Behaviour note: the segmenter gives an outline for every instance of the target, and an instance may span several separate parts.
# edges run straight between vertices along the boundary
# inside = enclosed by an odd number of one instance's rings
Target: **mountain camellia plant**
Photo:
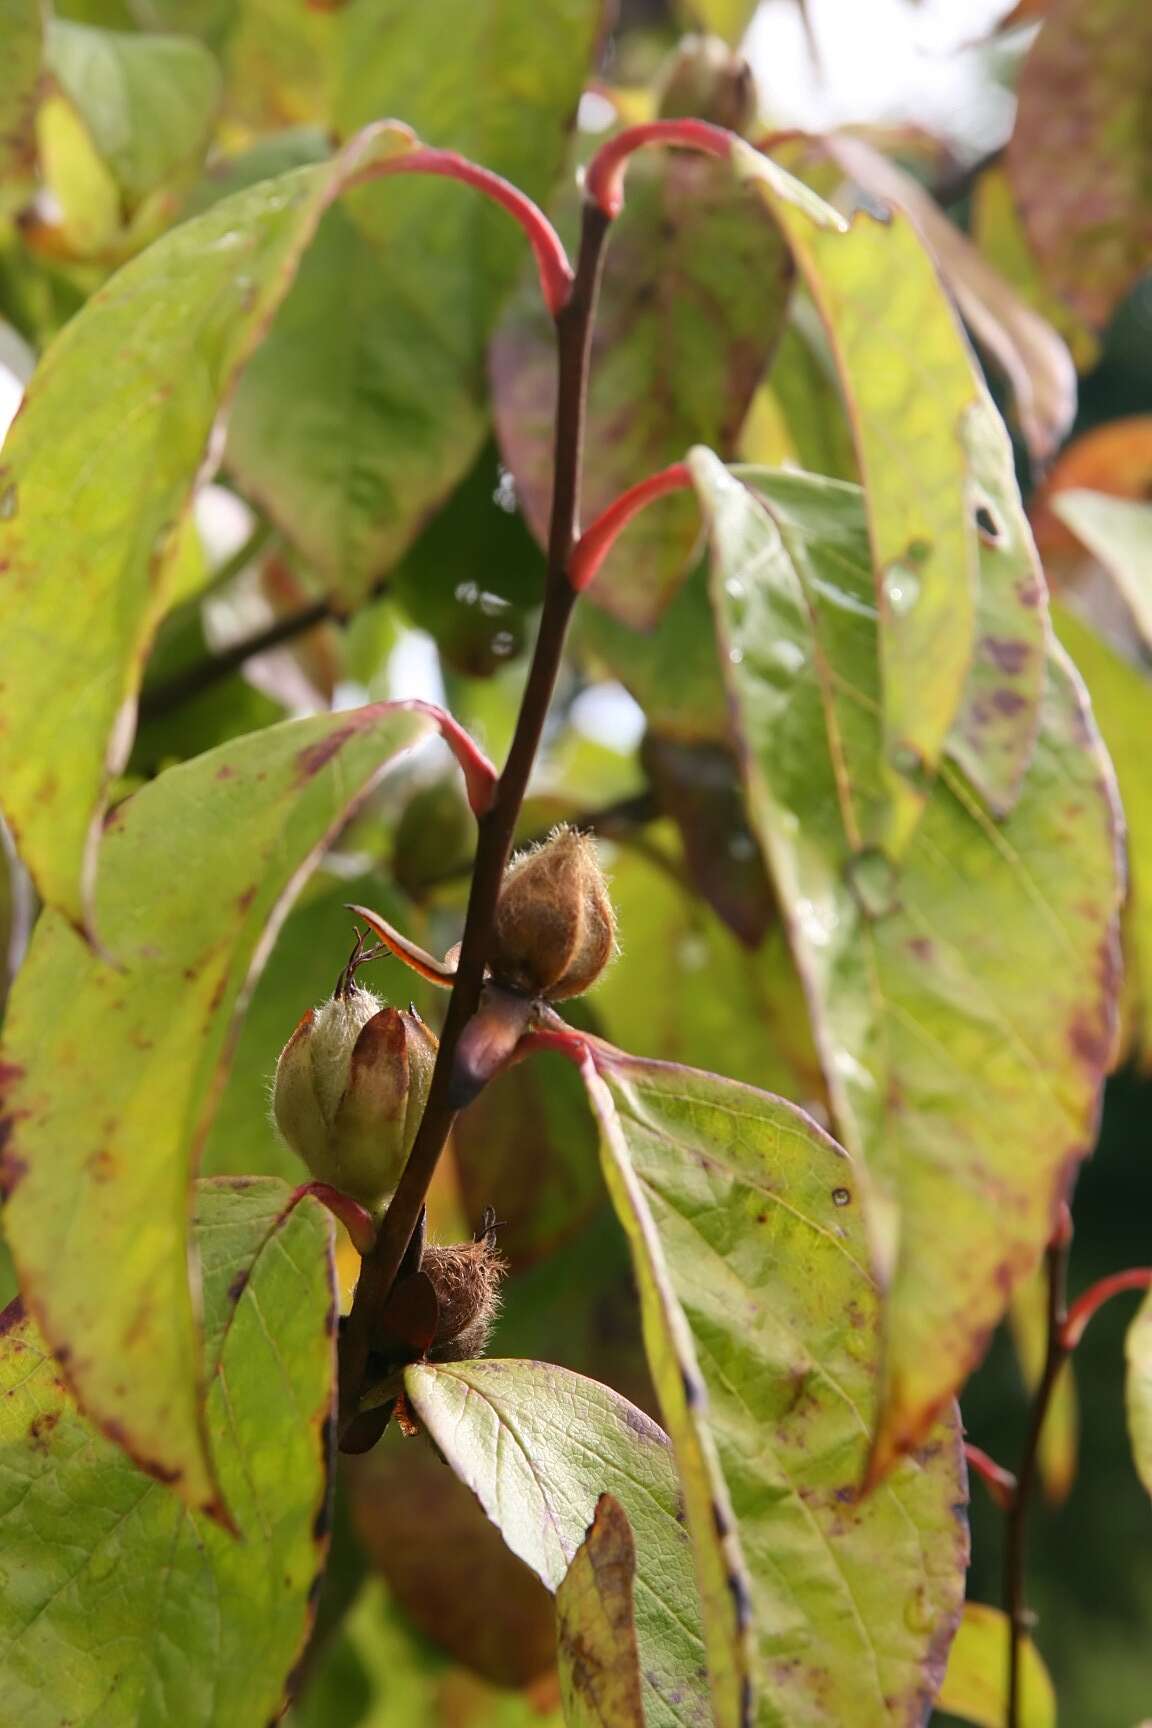
[[[38,361],[0,457],[0,765],[12,979],[3,1041],[3,1225],[18,1285],[0,1336],[0,1720],[11,1725],[348,1726],[850,1728],[926,1723],[935,1707],[977,1724],[1046,1728],[1055,1706],[1025,1601],[1025,1521],[1081,1332],[1104,1297],[1152,1278],[1124,1271],[1066,1305],[1073,1180],[1094,1142],[1103,1076],[1125,1049],[1149,1050],[1148,792],[1135,794],[1123,1018],[1124,813],[1085,677],[1127,788],[1138,783],[1148,683],[1070,602],[1057,638],[1009,437],[956,310],[1006,382],[1027,451],[1046,462],[1075,411],[1074,320],[1101,323],[1140,268],[1138,253],[1102,252],[1079,307],[1072,246],[1047,242],[1028,136],[1045,71],[1084,8],[1056,0],[1025,64],[1009,168],[1027,237],[1065,302],[1062,319],[999,266],[949,223],[921,182],[865,135],[764,134],[745,65],[717,40],[688,39],[650,87],[599,84],[587,127],[571,132],[603,28],[593,0],[351,0],[343,7],[161,6],[143,33],[131,6],[44,21],[31,0],[0,0],[0,312]],[[956,1399],[1008,1310],[1034,1320],[1032,1429],[1015,1475],[964,1439]],[[965,1604],[969,1465],[1006,1513],[1004,1602]],[[1143,505],[1054,488],[1048,510],[1108,565]],[[1152,1487],[1152,1306],[1131,1330],[1129,1402],[1137,1466]],[[436,644],[446,700],[411,696],[397,680],[416,625]],[[585,724],[596,703],[620,717],[622,683],[645,716],[641,746]]]

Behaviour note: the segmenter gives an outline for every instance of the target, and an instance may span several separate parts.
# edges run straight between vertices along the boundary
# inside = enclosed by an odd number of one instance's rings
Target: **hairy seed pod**
[[[416,1012],[383,1005],[372,993],[353,984],[304,1016],[280,1056],[273,1092],[273,1119],[286,1142],[300,1155],[314,1177],[351,1196],[371,1211],[378,1212],[394,1189],[423,1114],[438,1042]]]
[[[499,985],[528,996],[560,1001],[583,993],[594,983],[615,953],[615,916],[593,840],[563,825],[540,846],[513,858],[505,874],[497,907],[490,967],[493,980]]]
[[[497,1251],[492,1234],[486,1234],[474,1242],[441,1246],[431,1245],[425,1251],[421,1268],[434,1285],[439,1305],[439,1316],[434,1341],[428,1353],[430,1360],[443,1362],[469,1359],[483,1354],[499,1307],[499,1291],[507,1266]]]

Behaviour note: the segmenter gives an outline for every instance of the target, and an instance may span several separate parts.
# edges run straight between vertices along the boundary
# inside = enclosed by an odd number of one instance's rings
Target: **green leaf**
[[[530,615],[542,602],[545,565],[543,556],[505,489],[495,446],[489,442],[451,497],[423,531],[392,574],[389,587],[414,623],[434,637],[442,664],[465,677],[486,678],[523,652],[530,635]]]
[[[875,656],[876,623],[862,497],[854,488],[801,476],[749,472],[744,486],[707,453],[696,454],[694,468],[712,525],[715,596],[722,648],[745,748],[751,809],[781,900],[807,990],[840,1134],[868,1171],[872,1239],[889,1297],[883,1414],[875,1461],[877,1472],[918,1439],[976,1362],[1014,1287],[1033,1270],[1074,1166],[1094,1142],[1101,1081],[1112,1054],[1118,985],[1119,821],[1111,772],[1082,695],[1058,649],[1053,651],[1037,752],[1012,815],[996,824],[956,772],[945,768],[900,868],[865,846],[872,812],[886,796]]]
[[[665,828],[648,829],[651,852],[622,847],[611,870],[611,887],[622,937],[621,953],[597,984],[594,1000],[598,1024],[614,1044],[639,1054],[700,1065],[806,1102],[822,1099],[825,1087],[812,1042],[803,994],[783,928],[777,923],[755,952],[749,952],[678,878],[675,857],[664,846]]]
[[[1124,912],[1124,929],[1131,1039],[1145,1067],[1152,1061],[1152,778],[1148,771],[1148,744],[1152,734],[1152,683],[1066,608],[1059,607],[1053,615],[1061,642],[1071,655],[1088,688],[1093,710],[1117,775],[1127,833],[1129,880]]]
[[[1008,583],[981,606],[976,505],[993,503],[1014,560],[1031,555],[1007,440],[927,250],[907,215],[892,210],[881,220],[861,211],[849,225],[766,156],[737,144],[736,169],[758,188],[785,233],[832,345],[851,420],[865,493],[880,623],[877,646],[882,680],[885,799],[869,811],[869,839],[896,854],[907,844],[955,721],[966,731],[992,721],[1009,740],[997,753],[966,749],[963,764],[995,807],[1010,809],[1032,749],[1043,678],[1042,620],[1032,616],[1042,600],[1033,561],[1026,598]],[[993,678],[1007,619],[1013,622],[1007,655],[1016,669],[1011,704],[983,715],[978,689],[964,708],[969,671],[990,657]]]
[[[644,711],[650,725],[667,736],[689,741],[726,741],[729,728],[724,688],[716,661],[705,571],[698,564],[680,587],[651,632],[638,632],[594,606],[580,608],[576,614],[575,639],[584,652],[622,682]]]
[[[36,153],[34,123],[41,67],[42,27],[39,0],[0,0],[0,39],[5,45],[0,67],[0,216],[19,203],[33,185]]]
[[[1126,1386],[1126,1415],[1134,1462],[1141,1481],[1148,1492],[1152,1495],[1152,1294],[1145,1296],[1137,1313],[1127,1330],[1125,1351],[1127,1365]]]
[[[1049,284],[1095,326],[1103,325],[1121,298],[1145,270],[1152,242],[1152,155],[1146,70],[1152,51],[1152,14],[1129,0],[1050,0],[1038,35],[1020,70],[1016,122],[1007,148],[1007,170],[1029,244]]]
[[[311,1594],[325,1559],[334,1319],[326,1214],[312,1201],[294,1208],[283,1184],[257,1181],[198,1185],[194,1224],[203,1264],[208,1392],[207,1423],[222,1484],[240,1536],[225,1532],[137,1470],[116,1445],[97,1434],[77,1410],[34,1323],[9,1308],[0,1353],[0,1527],[7,1577],[0,1610],[0,1680],[7,1718],[29,1728],[54,1728],[62,1721],[131,1728],[168,1723],[261,1723],[276,1716],[311,1619]]]
[[[468,470],[481,448],[486,427],[485,350],[490,328],[526,250],[523,236],[507,216],[467,188],[421,179],[360,194],[328,219],[269,337],[241,386],[230,425],[228,460],[242,486],[304,551],[331,586],[354,600],[410,545],[429,512]],[[367,0],[344,11],[331,120],[341,134],[382,114],[399,114],[432,145],[459,150],[542,199],[563,163],[569,125],[588,69],[600,18],[595,0],[561,0],[528,9],[510,0],[441,0],[435,8],[413,7],[404,0]]]
[[[44,912],[10,998],[5,1038],[5,1227],[26,1298],[87,1413],[146,1467],[174,1483],[193,1508],[220,1507],[212,1461],[203,1435],[200,1354],[188,1263],[187,1184],[212,1115],[240,1008],[292,898],[316,858],[394,758],[427,733],[428,721],[384,706],[281,724],[167,771],[117,809],[110,822],[96,911],[108,956],[89,948],[59,913]],[[267,1075],[250,1075],[253,1092],[263,1094]]]
[[[339,1644],[327,1655],[302,1698],[285,1719],[286,1728],[463,1728],[561,1728],[560,1712],[543,1712],[533,1692],[498,1689],[453,1664],[431,1641],[419,1635],[380,1581],[372,1578],[361,1593],[343,1628]]]
[[[774,357],[768,379],[758,391],[740,436],[740,458],[760,466],[782,466],[782,457],[767,453],[769,439],[783,439],[790,462],[806,470],[839,479],[858,480],[858,470],[852,441],[837,383],[833,359],[812,305],[798,293],[793,302],[791,318]]]
[[[458,1476],[472,1489],[510,1547],[554,1592],[559,1588],[592,1519],[600,1492],[610,1491],[626,1510],[635,1536],[639,1590],[635,1613],[648,1728],[710,1722],[708,1695],[702,1676],[703,1649],[688,1537],[679,1520],[682,1502],[668,1438],[648,1417],[607,1388],[568,1371],[538,1362],[486,1360],[460,1364],[410,1367],[404,1378],[409,1401]]]
[[[402,147],[396,134],[386,132],[354,141],[334,162],[262,183],[174,230],[113,278],[62,332],[42,360],[5,446],[0,471],[0,559],[5,565],[0,621],[5,643],[5,687],[0,708],[0,769],[6,814],[43,899],[80,923],[88,906],[105,789],[126,758],[141,667],[157,624],[180,589],[171,557],[211,448],[213,430],[236,377],[284,294],[322,212],[351,176]]]
[[[1133,618],[1146,648],[1152,653],[1152,505],[1088,490],[1070,489],[1056,492],[1050,500],[1053,511],[1111,575]]]
[[[220,74],[213,56],[197,41],[174,36],[120,33],[54,19],[47,30],[47,62],[57,84],[83,121],[96,151],[111,172],[122,195],[126,214],[131,215],[147,195],[194,170],[204,155],[212,133],[221,92]]]
[[[960,1608],[968,1546],[957,1421],[949,1415],[923,1449],[866,1498],[860,1496],[875,1415],[881,1344],[879,1302],[870,1274],[858,1176],[841,1149],[798,1109],[768,1094],[686,1068],[645,1062],[597,1047],[584,1073],[600,1124],[606,1179],[633,1249],[650,1363],[677,1455],[697,1554],[721,1532],[741,1550],[752,1590],[747,1610],[758,1644],[760,1723],[851,1722],[857,1728],[920,1719],[937,1686]],[[714,1446],[723,1491],[699,1469]]]
[[[573,1728],[645,1728],[634,1611],[635,1548],[626,1512],[613,1496],[605,1492],[598,1500],[594,1519],[556,1594],[557,1643],[560,1685],[566,1722]]]
[[[628,487],[675,460],[697,441],[731,454],[754,391],[783,327],[790,281],[787,249],[754,193],[736,183],[726,165],[690,155],[662,153],[637,157],[629,172],[627,208],[614,233],[593,336],[582,514],[590,521]],[[520,294],[496,335],[491,364],[497,433],[526,515],[541,542],[546,542],[550,504],[555,404],[555,333],[532,276],[526,274]],[[689,572],[699,521],[689,498],[673,496],[647,507],[623,534],[588,598],[633,628],[650,628]],[[557,219],[564,230],[577,199],[567,197]]]
[[[453,1146],[462,1199],[469,1219],[478,1225],[486,1208],[491,1205],[500,1221],[500,1250],[514,1270],[548,1257],[587,1223],[604,1201],[596,1159],[595,1138],[578,1075],[559,1055],[545,1055],[530,1063],[520,1063],[496,1078],[460,1118],[453,1129]]]
[[[964,1606],[963,1617],[953,1645],[942,1690],[936,1707],[980,1728],[1003,1728],[1007,1709],[1008,1621],[1001,1610],[971,1601]],[[1023,1639],[1020,1684],[1020,1711],[1018,1728],[1056,1728],[1056,1698],[1043,1660],[1031,1639]]]

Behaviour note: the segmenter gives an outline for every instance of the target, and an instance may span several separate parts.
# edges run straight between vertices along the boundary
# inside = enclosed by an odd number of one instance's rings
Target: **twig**
[[[1037,1477],[1039,1444],[1054,1389],[1069,1352],[1065,1341],[1067,1268],[1071,1243],[1071,1219],[1065,1206],[1059,1226],[1045,1253],[1047,1286],[1046,1347],[1043,1370],[1034,1395],[1028,1432],[1016,1477],[1016,1487],[1006,1515],[1003,1597],[1009,1624],[1007,1707],[1005,1728],[1020,1728],[1020,1677],[1023,1642],[1031,1624],[1025,1598],[1027,1521]]]
[[[326,622],[345,623],[345,615],[330,597],[322,597],[248,635],[215,654],[142,693],[139,713],[142,721],[161,717],[224,680],[251,659],[280,647]],[[387,590],[388,580],[383,578],[369,590],[365,601],[377,599]]]
[[[553,488],[545,600],[533,656],[511,747],[491,808],[479,821],[477,850],[458,965],[425,1110],[411,1153],[379,1230],[372,1254],[364,1259],[351,1310],[343,1330],[340,1353],[340,1421],[343,1434],[355,1419],[374,1325],[394,1283],[456,1113],[453,1097],[455,1059],[460,1038],[478,1003],[491,942],[496,905],[520,810],[552,697],[576,593],[569,580],[569,563],[577,535],[579,491],[591,332],[610,217],[592,203],[585,205],[579,256],[570,297],[555,313],[558,365]]]

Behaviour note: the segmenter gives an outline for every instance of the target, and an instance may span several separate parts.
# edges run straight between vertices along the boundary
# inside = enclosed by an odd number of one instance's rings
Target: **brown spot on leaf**
[[[1027,699],[1019,693],[1005,688],[997,688],[992,694],[992,702],[997,711],[1007,717],[1019,712],[1027,706]]]
[[[229,1301],[233,1304],[238,1303],[249,1281],[249,1268],[241,1268],[235,1275],[228,1286],[227,1295]]]
[[[301,750],[297,757],[297,773],[299,781],[306,781],[316,776],[343,747],[359,728],[350,724],[336,729],[325,737]]]
[[[28,1163],[6,1144],[17,1119],[14,1115],[0,1119],[0,1193],[7,1202],[28,1172]]]
[[[1024,670],[1031,654],[1031,645],[1025,641],[988,635],[982,639],[982,647],[985,654],[1007,677],[1018,677]]]
[[[49,1436],[59,1421],[62,1413],[60,1410],[46,1410],[37,1415],[29,1425],[28,1434],[29,1442],[33,1450],[46,1453],[49,1449]]]

